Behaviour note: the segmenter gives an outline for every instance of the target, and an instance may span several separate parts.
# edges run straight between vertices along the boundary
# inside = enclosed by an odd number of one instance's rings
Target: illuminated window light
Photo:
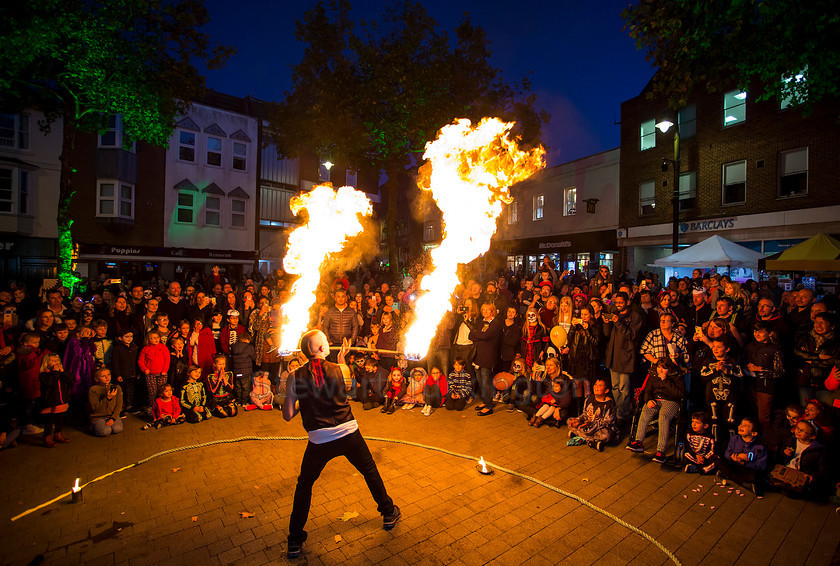
[[[733,116],[729,115],[725,117],[725,122],[727,123],[731,122],[736,121],[739,119]]]
[[[747,97],[747,93],[745,92],[740,92],[733,97],[739,100],[745,100]]]

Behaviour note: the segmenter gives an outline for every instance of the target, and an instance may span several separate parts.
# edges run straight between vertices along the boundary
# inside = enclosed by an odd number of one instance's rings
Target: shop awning
[[[759,259],[766,257],[762,254],[718,236],[712,236],[704,241],[666,257],[655,260],[654,266],[661,267],[706,268],[716,267],[757,268]]]
[[[840,241],[826,234],[820,233],[807,240],[769,257],[763,262],[765,271],[825,271],[840,272]]]

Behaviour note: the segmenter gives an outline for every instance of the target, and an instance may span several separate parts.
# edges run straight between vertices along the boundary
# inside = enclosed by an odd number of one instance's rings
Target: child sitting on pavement
[[[827,494],[829,472],[827,450],[818,437],[821,428],[815,421],[801,420],[796,424],[793,435],[788,435],[779,450],[779,462],[770,474],[770,485],[781,488],[785,491],[812,497],[821,497]],[[800,472],[800,474],[788,473],[784,468]]]
[[[123,424],[120,415],[123,401],[121,388],[117,385],[111,383],[111,374],[110,369],[104,367],[96,370],[93,377],[96,383],[90,389],[88,393],[91,427],[93,434],[100,437],[121,433],[123,429]]]
[[[233,390],[232,386],[233,376],[232,372],[226,370],[227,360],[225,354],[216,354],[213,358],[213,369],[212,373],[208,374],[206,380],[209,393],[208,398],[209,404],[212,409],[214,415],[223,418],[236,416],[238,412],[237,406],[233,397]]]
[[[186,417],[182,414],[179,400],[173,396],[173,389],[171,385],[165,384],[161,389],[159,397],[155,400],[154,409],[154,421],[145,425],[142,430],[153,428],[157,429],[166,426],[181,424],[185,421]]]
[[[425,411],[424,391],[428,375],[425,369],[421,367],[414,367],[411,371],[406,384],[406,393],[402,399],[402,410],[411,410],[417,405],[423,405]]]
[[[458,356],[453,359],[453,371],[449,374],[447,383],[448,393],[444,403],[447,410],[463,410],[470,401],[471,385],[471,376],[465,369],[465,361],[463,357]]]
[[[685,451],[683,455],[684,471],[688,473],[709,473],[714,470],[716,458],[715,451],[715,442],[710,432],[709,414],[700,410],[691,415],[691,426],[686,435],[685,446]]]
[[[724,456],[718,463],[718,476],[724,480],[731,480],[752,491],[758,496],[763,495],[764,475],[767,466],[768,456],[766,447],[760,440],[760,426],[757,420],[751,417],[744,417],[738,427],[737,434],[731,437]]]
[[[425,404],[422,413],[426,416],[430,416],[434,409],[442,407],[443,400],[447,395],[448,391],[447,380],[440,368],[433,366],[426,381],[423,394]]]
[[[590,447],[602,452],[604,445],[612,440],[615,435],[614,425],[616,418],[616,406],[615,402],[609,393],[609,389],[604,378],[597,378],[593,385],[593,393],[585,399],[582,412],[580,416],[568,419],[569,433],[572,438],[579,438]]]
[[[401,399],[405,393],[405,379],[401,369],[397,367],[392,367],[388,379],[384,392],[385,403],[379,411],[388,414],[393,414],[396,409],[396,405]]]
[[[202,370],[199,366],[194,365],[189,367],[187,372],[188,376],[188,381],[183,387],[181,392],[180,401],[182,407],[187,421],[191,423],[197,423],[202,420],[206,420],[212,417],[210,410],[207,405],[207,398],[206,391],[202,382],[200,381]]]
[[[271,385],[268,371],[257,371],[252,378],[252,385],[249,397],[251,403],[245,406],[246,411],[251,411],[257,409],[267,411],[272,409],[273,395],[271,391]]]

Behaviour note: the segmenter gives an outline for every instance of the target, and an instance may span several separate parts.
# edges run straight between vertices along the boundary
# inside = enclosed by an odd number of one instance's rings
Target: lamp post
[[[669,161],[673,167],[672,204],[672,253],[678,252],[679,236],[679,190],[680,156],[679,132],[675,127],[674,134],[674,159],[663,159],[662,167],[662,171],[666,173]],[[656,124],[656,126],[662,133],[666,133],[674,124],[666,119]]]

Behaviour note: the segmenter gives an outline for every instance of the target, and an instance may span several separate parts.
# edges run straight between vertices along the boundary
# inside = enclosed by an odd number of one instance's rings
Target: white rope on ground
[[[677,566],[681,566],[679,559],[668,549],[651,535],[602,508],[579,496],[546,483],[536,478],[486,461],[486,465],[505,473],[529,481],[561,495],[574,500],[617,523],[647,540],[658,548]],[[246,441],[308,441],[308,437],[280,436],[244,436],[239,438],[215,440],[197,444],[173,448],[156,453],[137,462],[112,471],[102,475],[81,485],[81,489],[93,483],[106,478],[112,475],[142,464],[159,457],[183,451],[197,449],[220,444],[228,444]],[[365,436],[366,440],[405,445],[434,451],[475,462],[475,457],[441,448],[403,440]],[[11,518],[13,522],[19,519],[54,503],[72,494],[72,492],[66,492],[40,505]]]

